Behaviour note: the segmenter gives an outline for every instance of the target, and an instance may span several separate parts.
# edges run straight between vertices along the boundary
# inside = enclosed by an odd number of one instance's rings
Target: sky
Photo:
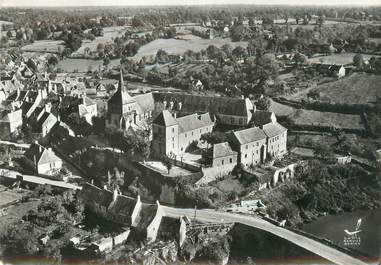
[[[364,6],[381,5],[381,0],[140,0],[136,1],[130,0],[0,0],[0,7],[11,6],[28,6],[26,7],[35,6],[121,6],[144,5],[198,5],[209,4],[207,5],[216,4],[247,4],[270,5],[329,5],[340,6],[347,5]]]

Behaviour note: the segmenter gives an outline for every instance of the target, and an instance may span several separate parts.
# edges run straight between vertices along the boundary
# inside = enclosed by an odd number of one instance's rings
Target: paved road
[[[8,141],[0,140],[0,143],[3,144],[7,145],[11,145],[21,148],[28,149],[30,146],[30,144],[24,144],[26,143],[20,144],[22,143],[16,143]]]
[[[239,223],[266,231],[285,239],[303,248],[336,264],[343,265],[365,265],[367,264],[348,255],[343,253],[336,249],[309,238],[278,226],[272,224],[258,217],[248,216],[204,209],[204,210],[196,210],[196,220],[207,222],[232,222]],[[195,214],[195,209],[184,209],[162,206],[166,216],[178,218],[185,215],[194,218]]]
[[[82,187],[69,183],[63,181],[53,180],[41,177],[30,175],[24,175],[17,171],[5,169],[0,169],[0,177],[4,177],[8,178],[15,179],[17,175],[22,175],[23,177],[23,181],[42,185],[46,184],[54,186],[63,188],[76,190],[78,189],[82,189]]]

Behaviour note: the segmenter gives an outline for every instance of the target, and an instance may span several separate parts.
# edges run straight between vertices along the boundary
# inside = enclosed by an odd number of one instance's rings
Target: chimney
[[[178,110],[180,111],[182,107],[182,102],[179,102],[178,105]]]
[[[94,185],[94,179],[91,179],[91,184]]]
[[[119,194],[118,189],[116,188],[114,188],[113,195],[113,201],[115,202]]]
[[[112,185],[111,184],[111,175],[110,171],[107,172],[108,176],[108,186]]]
[[[141,200],[141,199],[140,195],[137,195],[137,202],[140,202]]]
[[[169,106],[171,110],[172,110],[174,106],[174,102],[172,101],[170,101],[170,106]]]
[[[165,110],[167,107],[167,101],[164,100],[163,102],[164,108]]]

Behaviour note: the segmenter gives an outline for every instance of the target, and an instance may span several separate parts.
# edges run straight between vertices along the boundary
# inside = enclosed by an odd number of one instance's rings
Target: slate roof
[[[271,123],[263,126],[263,130],[264,132],[269,138],[277,136],[281,134],[286,131],[287,131],[287,129],[278,123]]]
[[[214,144],[212,148],[213,148],[213,158],[224,157],[234,155],[238,154],[237,153],[237,152],[232,150],[228,142],[224,142],[222,143]]]
[[[112,96],[109,100],[108,102],[114,104],[122,104],[122,105],[136,102],[136,100],[132,97],[131,97],[127,91],[127,90],[124,85],[123,76],[121,71],[120,75],[120,79],[119,81],[117,90]]]
[[[161,103],[166,100],[167,104],[172,101],[175,103],[174,106],[178,107],[177,103],[181,102],[182,104],[180,111],[186,113],[200,113],[209,112],[213,114],[235,115],[240,116],[248,116],[248,113],[253,107],[251,103],[248,99],[235,98],[223,97],[217,97],[198,95],[183,94],[177,93],[171,93],[157,92],[153,94],[155,103]]]
[[[172,126],[178,124],[176,120],[171,114],[168,110],[163,110],[153,121],[153,123],[162,126]]]
[[[115,214],[116,215],[121,215],[125,217],[129,217],[130,218],[137,202],[137,200],[123,195],[118,195],[114,203],[113,201],[109,207],[109,211]]]
[[[20,109],[6,114],[5,114],[1,120],[1,121],[5,122],[9,122],[11,123],[19,121],[23,120],[22,119],[22,110]]]
[[[25,153],[25,157],[26,157],[33,162],[36,157],[36,161],[39,165],[40,164],[50,163],[60,161],[62,160],[57,156],[56,156],[54,152],[46,148],[39,144],[33,143],[30,147]]]
[[[194,130],[200,128],[213,125],[213,123],[210,118],[209,114],[206,115],[208,116],[203,115],[202,117],[196,114],[193,114],[185,116],[176,119],[176,120],[179,125],[179,132],[185,132]]]
[[[141,208],[140,213],[137,218],[136,224],[137,228],[142,229],[142,230],[147,228],[153,220],[157,212],[158,208],[158,206],[156,205],[142,204]]]
[[[155,105],[154,98],[152,93],[145,93],[147,94],[143,94],[137,95],[133,97],[137,103],[138,107],[139,108],[141,113],[143,112],[147,112],[152,111],[155,109]]]
[[[82,187],[81,194],[81,196],[85,201],[86,202],[90,204],[96,203],[107,208],[109,206],[113,199],[113,193],[110,191],[103,189],[97,187],[89,183],[85,183]]]
[[[249,143],[267,138],[266,133],[265,135],[264,131],[259,128],[255,127],[251,128],[233,132],[233,134],[237,140],[241,145],[244,144]]]

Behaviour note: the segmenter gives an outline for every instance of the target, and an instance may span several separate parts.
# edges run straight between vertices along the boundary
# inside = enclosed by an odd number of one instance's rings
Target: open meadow
[[[321,101],[333,103],[360,104],[374,103],[377,96],[381,96],[380,83],[381,85],[381,76],[379,75],[364,73],[353,73],[353,74],[344,78],[340,79],[336,81],[330,82],[316,86],[313,90],[319,92],[319,100]],[[298,98],[307,98],[308,91],[301,91],[298,96]]]
[[[306,61],[311,64],[321,64],[319,63],[327,64],[346,65],[352,64],[353,62],[353,57],[357,54],[355,53],[337,53],[339,54],[334,54],[326,56],[319,56],[310,58]],[[376,56],[377,58],[377,55],[362,54],[364,60],[369,60],[372,56]]]
[[[34,41],[33,43],[26,45],[21,48],[22,51],[26,52],[30,52],[49,53],[59,53],[59,51],[64,49],[65,48],[64,43],[63,41],[49,40],[41,40],[37,41]]]
[[[225,44],[230,44],[233,48],[239,46],[246,48],[248,43],[245,41],[236,42],[232,42],[230,38],[220,38],[220,37],[212,39],[203,39],[199,37],[191,35],[180,36],[183,39],[158,39],[151,42],[141,47],[138,52],[133,58],[138,60],[145,56],[155,56],[159,49],[165,50],[168,54],[175,54],[182,55],[186,50],[191,50],[196,52],[206,48],[210,45],[213,45],[217,47],[221,47]]]
[[[90,52],[98,50],[97,49],[98,44],[102,43],[103,44],[112,43],[115,37],[119,37],[123,35],[126,31],[128,27],[116,26],[114,27],[107,27],[103,28],[103,31],[104,35],[99,37],[95,37],[95,39],[91,41],[87,39],[83,40],[82,45],[79,49],[72,54],[73,57],[80,56],[84,56],[86,53],[86,49],[88,48]]]
[[[102,69],[103,65],[103,60],[82,59],[72,58],[66,58],[66,59],[59,61],[57,67],[65,72],[82,72],[80,73],[86,72],[91,69],[93,71],[97,70],[101,67]],[[120,59],[113,59],[107,67],[111,68],[120,64]]]
[[[297,126],[307,126],[330,127],[340,129],[361,130],[365,130],[365,128],[360,115],[343,114],[339,113],[328,112],[324,112],[309,110],[300,109],[295,111],[292,115],[289,116],[290,120]]]

